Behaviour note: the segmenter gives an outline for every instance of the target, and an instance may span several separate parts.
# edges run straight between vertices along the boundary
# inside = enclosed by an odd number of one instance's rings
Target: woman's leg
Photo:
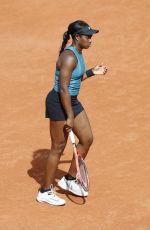
[[[90,124],[87,116],[85,111],[84,110],[76,116],[74,123],[73,131],[79,140],[79,142],[77,146],[78,149],[83,158],[85,158],[91,145],[93,141],[93,136]],[[74,177],[76,177],[76,165],[75,161],[74,156],[73,157],[70,168],[68,172],[68,174]]]
[[[45,189],[49,189],[50,185],[53,184],[54,180],[54,179],[59,161],[60,157],[64,150],[67,142],[68,134],[65,132],[64,127],[64,121],[50,121],[50,128],[51,144],[51,148],[47,162],[45,180],[43,187]]]

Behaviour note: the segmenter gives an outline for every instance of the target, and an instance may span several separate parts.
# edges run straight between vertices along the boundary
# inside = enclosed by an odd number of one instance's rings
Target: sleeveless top
[[[85,65],[84,60],[82,54],[78,52],[74,46],[70,46],[65,49],[66,50],[71,50],[73,52],[77,59],[77,65],[73,71],[71,77],[70,82],[68,86],[68,90],[71,96],[77,96],[79,94],[79,90],[80,90],[82,76],[84,75],[85,71]],[[59,92],[60,90],[59,82],[60,74],[60,69],[59,71],[56,67],[55,75],[55,79],[54,88],[56,92]]]

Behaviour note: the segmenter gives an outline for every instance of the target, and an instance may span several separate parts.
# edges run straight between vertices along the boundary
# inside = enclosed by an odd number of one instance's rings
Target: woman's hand
[[[70,117],[72,118],[67,118],[66,122],[65,123],[65,129],[68,133],[73,127],[74,121],[74,117]]]
[[[102,75],[106,74],[107,70],[107,67],[102,64],[100,65],[98,65],[93,68],[92,69],[93,73],[96,75]]]

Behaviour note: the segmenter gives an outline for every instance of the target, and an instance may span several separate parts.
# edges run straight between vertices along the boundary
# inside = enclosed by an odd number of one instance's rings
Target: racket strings
[[[81,155],[80,154],[79,150],[77,149],[76,148],[78,158],[77,162],[78,161],[77,165],[78,163],[77,175],[76,179],[77,177],[77,182],[83,187],[85,191],[89,191],[89,181],[87,168],[83,159]]]
[[[89,188],[89,182],[87,169],[85,164],[83,160],[81,159],[79,159],[79,164],[80,174],[82,179],[81,183],[85,190],[88,190]]]
[[[85,181],[86,183],[87,179],[87,174],[85,166],[82,162],[79,167],[80,167],[80,170],[81,176],[84,182]]]

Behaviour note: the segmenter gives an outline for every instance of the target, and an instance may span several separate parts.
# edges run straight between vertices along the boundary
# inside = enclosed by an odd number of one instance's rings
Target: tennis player
[[[48,94],[46,98],[46,118],[50,119],[51,150],[47,161],[45,181],[37,196],[37,201],[41,202],[45,202],[51,205],[65,205],[65,200],[57,196],[53,188],[53,183],[60,158],[65,148],[67,142],[69,129],[72,129],[79,141],[77,147],[83,158],[85,158],[93,141],[93,137],[90,124],[86,113],[81,103],[79,102],[77,97],[80,90],[81,82],[90,78],[97,74],[100,75],[104,74],[108,71],[105,65],[98,65],[88,70],[85,69],[84,59],[82,53],[83,49],[87,49],[91,46],[93,34],[99,33],[99,30],[92,29],[85,21],[77,20],[69,25],[67,30],[63,36],[63,40],[58,59],[56,63],[56,67],[54,87]],[[76,166],[74,156],[73,158],[68,173],[58,183],[59,187],[72,193],[78,196],[88,196],[88,192],[85,191],[76,179]],[[69,39],[72,39],[72,45],[67,46]]]

